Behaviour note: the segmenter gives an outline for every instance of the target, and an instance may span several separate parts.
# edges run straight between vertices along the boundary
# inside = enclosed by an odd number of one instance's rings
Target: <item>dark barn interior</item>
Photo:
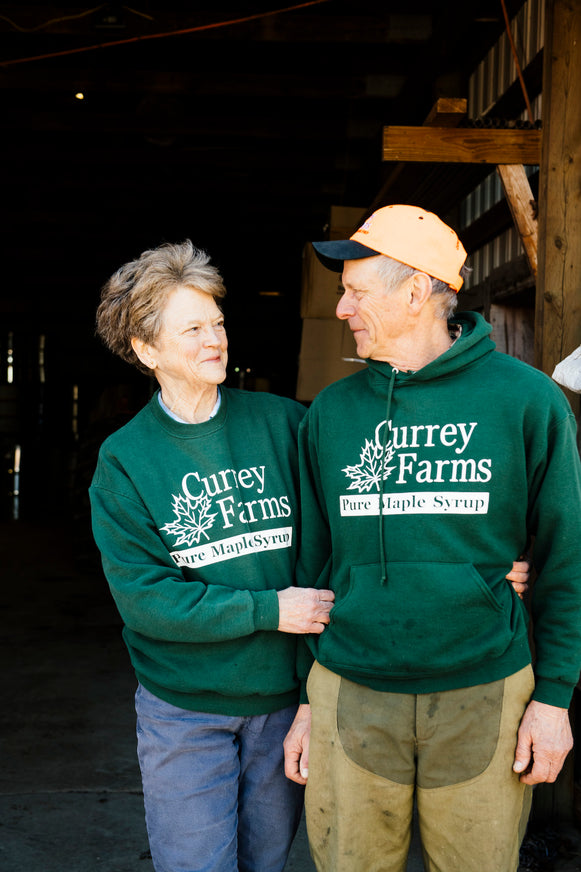
[[[114,829],[124,814],[130,826],[141,826],[139,783],[134,770],[131,701],[132,678],[91,537],[87,492],[99,444],[146,402],[152,388],[145,377],[112,357],[94,336],[94,316],[102,284],[120,265],[162,242],[189,239],[208,251],[223,273],[228,291],[224,306],[230,347],[228,384],[295,396],[301,334],[301,277],[304,245],[328,235],[331,206],[357,207],[366,212],[387,203],[408,202],[433,210],[455,223],[459,202],[492,170],[487,166],[382,161],[382,136],[385,125],[423,125],[438,97],[466,98],[469,77],[506,28],[501,0],[433,2],[426,0],[319,0],[285,5],[259,0],[105,3],[91,7],[65,1],[0,3],[1,187],[3,276],[0,294],[0,550],[6,597],[6,670],[10,675],[2,724],[8,757],[0,797],[6,808],[6,872],[105,869],[123,872],[149,868],[144,835]],[[466,247],[474,251],[512,220],[503,202],[484,225],[473,226]],[[515,85],[489,110],[488,118],[518,119],[524,108],[522,89]],[[542,56],[524,70],[531,96],[541,91]],[[57,836],[69,820],[80,830],[65,851]],[[513,301],[534,308],[534,287],[526,281]],[[506,15],[513,17],[523,6],[523,0],[505,0]],[[106,775],[98,778],[88,759],[98,759]],[[39,741],[44,749],[37,767],[31,749]],[[108,801],[111,817],[94,823]],[[486,119],[467,117],[465,124],[486,126]],[[111,846],[114,841],[127,847],[120,859]],[[91,667],[89,651],[101,664]]]
[[[2,190],[4,273],[0,343],[3,436],[22,442],[19,516],[32,517],[39,511],[38,479],[49,506],[71,497],[69,475],[84,447],[114,423],[103,419],[138,408],[149,388],[143,378],[103,350],[93,332],[100,286],[122,263],[163,242],[189,238],[210,253],[223,272],[229,292],[225,306],[230,345],[230,381],[239,383],[236,367],[246,374],[245,387],[259,376],[275,392],[294,396],[300,335],[299,309],[302,247],[311,239],[324,238],[331,204],[368,208],[377,199],[393,165],[380,161],[383,124],[421,124],[438,96],[464,96],[469,72],[505,25],[497,2],[431,4],[419,1],[360,4],[334,1],[304,4],[273,15],[273,3],[146,3],[137,10],[120,4],[103,4],[91,11],[76,4],[3,4],[0,15],[3,173]],[[395,197],[447,212],[454,201],[446,166],[413,168]],[[11,512],[4,487],[3,511]]]

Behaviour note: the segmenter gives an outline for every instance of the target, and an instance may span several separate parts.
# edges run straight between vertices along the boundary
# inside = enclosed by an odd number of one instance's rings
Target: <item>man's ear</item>
[[[410,305],[419,312],[430,298],[432,293],[432,280],[426,273],[418,272],[412,276],[410,291]]]
[[[131,342],[132,347],[139,360],[147,367],[153,370],[156,366],[156,361],[153,347],[137,337],[132,337]]]

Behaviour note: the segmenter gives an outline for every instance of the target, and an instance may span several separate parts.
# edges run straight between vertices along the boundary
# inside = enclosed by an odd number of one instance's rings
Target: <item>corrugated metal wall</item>
[[[469,103],[469,115],[473,118],[483,117],[489,113],[497,101],[517,78],[517,72],[506,31],[489,51],[487,55],[470,78],[468,99]],[[542,49],[544,42],[544,30],[545,4],[544,0],[528,0],[511,22],[511,28],[521,67],[525,69]]]
[[[517,80],[518,76],[508,37],[505,31],[470,77],[468,99],[468,116],[472,119],[482,118],[492,112],[494,106],[511,85]],[[520,65],[523,70],[531,63],[542,49],[544,41],[545,0],[528,0],[510,23]],[[473,270],[466,287],[472,287],[480,283],[495,268],[523,254],[523,249],[517,232],[512,228],[470,256],[469,263]],[[461,228],[469,225],[503,198],[502,184],[495,170],[462,203],[460,209],[460,220]],[[534,120],[542,118],[542,95],[538,95],[531,103]],[[535,173],[536,167],[526,167],[527,174]],[[518,118],[529,121],[526,110]]]

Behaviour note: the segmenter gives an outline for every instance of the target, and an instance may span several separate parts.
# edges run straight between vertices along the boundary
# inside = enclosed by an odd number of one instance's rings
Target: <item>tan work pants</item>
[[[306,805],[307,826],[311,852],[318,872],[405,872],[415,794],[425,866],[428,872],[517,872],[518,854],[530,809],[532,792],[512,771],[518,726],[535,684],[530,666],[503,680],[484,685],[437,693],[416,695],[381,693],[349,681],[314,663],[307,688],[313,712]]]

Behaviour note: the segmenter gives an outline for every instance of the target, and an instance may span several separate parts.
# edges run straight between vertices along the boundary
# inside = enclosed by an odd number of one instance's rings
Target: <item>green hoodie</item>
[[[272,395],[221,388],[221,404],[215,418],[195,426],[174,421],[161,409],[157,394],[130,422],[103,442],[90,491],[94,537],[102,555],[104,571],[124,624],[123,633],[138,680],[157,697],[182,708],[231,715],[252,715],[276,711],[298,701],[295,667],[296,636],[277,631],[279,617],[277,591],[294,584],[298,495],[298,465],[295,436],[306,409],[296,402]]]
[[[302,586],[330,587],[337,595],[329,626],[321,636],[309,637],[309,648],[318,661],[332,671],[377,690],[410,693],[432,692],[489,682],[509,675],[531,662],[526,609],[504,576],[534,536],[532,553],[538,577],[534,585],[533,608],[536,661],[536,700],[566,708],[579,675],[581,660],[581,477],[574,416],[562,392],[547,376],[514,358],[495,352],[488,323],[474,312],[455,317],[463,332],[450,350],[417,372],[397,372],[387,363],[370,360],[365,370],[328,387],[314,401],[300,429],[302,537],[298,576]]]

